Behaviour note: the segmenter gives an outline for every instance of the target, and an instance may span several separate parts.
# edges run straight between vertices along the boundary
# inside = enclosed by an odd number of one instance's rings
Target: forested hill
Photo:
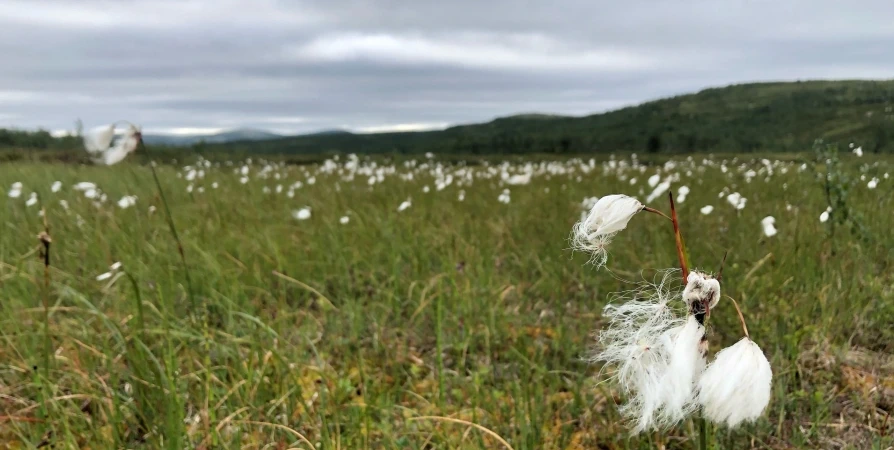
[[[816,138],[860,143],[866,151],[894,152],[894,80],[884,81],[815,81],[745,84],[704,90],[697,93],[658,100],[601,114],[579,117],[540,115],[523,115],[497,119],[487,123],[451,127],[443,131],[366,134],[342,133],[293,137],[259,142],[221,144],[210,147],[262,152],[293,153],[346,152],[368,153],[389,152],[420,153],[424,152],[488,154],[503,153],[584,153],[622,150],[664,152],[721,151],[735,152],[808,150]]]
[[[335,152],[373,153],[422,153],[479,154],[540,153],[575,154],[598,153],[626,150],[642,152],[678,152],[711,151],[718,152],[797,151],[809,150],[816,138],[861,145],[865,151],[894,153],[894,80],[881,81],[817,81],[744,84],[704,90],[698,93],[657,100],[605,113],[581,117],[529,114],[500,118],[487,123],[456,126],[441,131],[362,134],[343,132],[323,133],[249,142],[201,143],[193,146],[204,151],[236,151],[243,153],[315,154]],[[44,143],[49,134],[0,131],[0,147],[39,148],[56,148],[72,146],[73,138]],[[13,141],[26,139],[26,146]]]

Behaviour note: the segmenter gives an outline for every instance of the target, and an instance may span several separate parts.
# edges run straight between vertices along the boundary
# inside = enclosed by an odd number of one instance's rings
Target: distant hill
[[[209,144],[248,141],[257,141],[281,138],[283,136],[263,130],[244,128],[242,129],[237,129],[209,135],[182,135],[160,134],[143,134],[143,140],[147,145],[166,146],[187,146],[203,141]]]
[[[297,136],[264,141],[227,143],[211,146],[215,149],[292,154],[310,154],[328,152],[380,153],[385,152],[420,153],[424,152],[470,154],[526,153],[552,153],[581,154],[622,150],[657,152],[683,152],[714,151],[733,152],[809,150],[815,138],[859,143],[868,152],[894,152],[894,81],[865,81],[849,80],[758,83],[733,85],[653,101],[604,113],[581,117],[527,114],[499,118],[486,123],[456,126],[436,131],[365,134],[331,133]]]

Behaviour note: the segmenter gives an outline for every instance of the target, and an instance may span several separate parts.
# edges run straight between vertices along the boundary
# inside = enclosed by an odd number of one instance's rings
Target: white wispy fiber
[[[132,195],[126,195],[121,198],[117,203],[120,209],[126,209],[136,204],[137,197]]]
[[[775,227],[775,218],[771,216],[766,216],[761,222],[765,236],[770,237],[777,235],[777,230]]]
[[[115,133],[115,124],[95,128],[87,132],[82,136],[84,147],[94,158],[97,163],[108,165],[114,165],[124,160],[126,156],[136,150],[142,138],[141,129],[133,124],[129,124],[123,136],[112,145],[112,141]]]
[[[671,427],[684,419],[698,408],[696,385],[701,374],[706,364],[700,345],[706,329],[690,314],[684,325],[674,328],[664,336],[670,341],[664,344],[669,348],[669,361],[662,385],[663,390],[662,399],[663,404],[659,416],[659,426],[663,428]]]
[[[706,205],[700,209],[701,214],[706,215],[708,215],[712,213],[714,208],[712,205]]]
[[[75,190],[82,191],[86,191],[97,188],[97,184],[90,182],[79,182],[73,186],[74,191]]]
[[[691,406],[696,368],[687,368],[681,380],[670,381],[676,374],[671,374],[671,369],[698,359],[698,344],[704,331],[701,326],[692,327],[675,312],[671,303],[676,296],[670,286],[671,280],[678,275],[676,271],[666,271],[659,284],[646,284],[636,291],[619,294],[620,299],[633,298],[618,305],[610,304],[604,309],[603,316],[609,323],[597,336],[597,349],[590,362],[601,362],[614,369],[613,378],[627,395],[627,402],[620,407],[621,414],[631,420],[634,433],[668,426],[685,416]],[[694,339],[696,346],[687,347]]]
[[[624,229],[635,214],[643,209],[643,204],[636,199],[625,195],[613,194],[601,198],[595,203],[587,216],[573,226],[571,240],[572,249],[588,252],[591,256],[590,262],[597,267],[603,266],[607,260],[607,246],[615,234]]]
[[[690,192],[690,188],[689,187],[684,185],[677,189],[677,197],[676,199],[677,203],[681,203],[685,202],[686,198]]]
[[[671,181],[668,179],[656,185],[652,192],[648,195],[646,199],[646,203],[650,203],[666,192],[667,192],[671,185]]]
[[[303,207],[303,208],[293,211],[292,216],[297,220],[306,220],[310,218],[311,216],[311,211],[310,207]]]
[[[698,403],[702,406],[704,415],[713,422],[733,428],[744,421],[754,421],[761,415],[768,404],[771,396],[772,370],[769,362],[760,348],[746,336],[735,344],[722,350],[704,372],[699,381]]]

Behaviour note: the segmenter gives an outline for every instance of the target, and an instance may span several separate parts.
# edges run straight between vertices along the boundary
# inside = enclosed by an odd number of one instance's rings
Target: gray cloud
[[[158,131],[191,128],[261,127],[282,132],[303,132],[340,127],[371,131],[396,126],[406,129],[487,120],[500,115],[534,111],[570,114],[585,114],[706,87],[737,82],[818,78],[891,78],[894,74],[894,2],[868,1],[852,5],[833,0],[724,0],[645,0],[630,2],[567,0],[554,2],[493,0],[418,1],[376,0],[282,1],[268,0],[6,0],[0,4],[0,53],[4,58],[0,79],[0,126],[66,129],[79,117],[90,126],[124,118]]]

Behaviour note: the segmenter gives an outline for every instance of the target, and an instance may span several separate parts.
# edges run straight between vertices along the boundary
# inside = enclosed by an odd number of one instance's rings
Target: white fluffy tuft
[[[772,371],[769,362],[759,347],[747,337],[716,354],[715,360],[706,368],[699,381],[698,400],[706,417],[713,422],[726,425],[732,428],[745,421],[754,421],[760,416],[769,403],[771,393]]]
[[[581,221],[574,225],[572,232],[571,241],[573,249],[588,252],[591,256],[590,262],[597,267],[605,265],[607,258],[607,247],[616,233],[624,229],[633,216],[643,208],[643,204],[636,199],[625,195],[615,194],[603,197],[596,201],[589,213],[582,217]]]
[[[649,429],[668,427],[676,423],[684,417],[695,407],[693,403],[696,376],[705,364],[697,347],[705,329],[692,318],[688,320],[681,319],[670,302],[677,296],[668,285],[679,272],[667,271],[659,284],[649,284],[629,294],[634,298],[619,305],[610,305],[605,308],[604,317],[609,320],[609,325],[597,335],[598,350],[591,358],[591,362],[600,362],[615,368],[614,378],[627,395],[627,403],[621,406],[620,411],[633,422],[633,431],[637,433]]]
[[[718,303],[720,299],[720,282],[705,273],[694,270],[688,274],[686,286],[683,293],[683,298],[687,305],[691,308],[694,303],[699,302],[703,304],[707,304],[709,309],[713,309]]]
[[[699,407],[696,401],[696,384],[706,365],[704,356],[700,348],[700,344],[706,329],[697,321],[695,317],[690,315],[687,319],[685,325],[676,328],[667,333],[669,340],[666,345],[670,352],[668,367],[662,382],[663,391],[662,396],[663,406],[660,416],[660,426],[665,428],[677,424]]]

